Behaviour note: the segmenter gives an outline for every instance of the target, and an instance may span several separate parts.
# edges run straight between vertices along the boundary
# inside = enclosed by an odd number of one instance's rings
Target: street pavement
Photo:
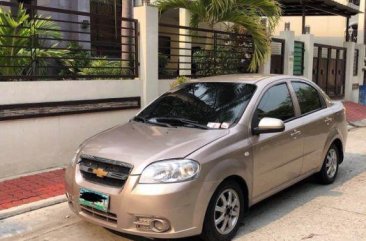
[[[366,241],[366,128],[359,128],[350,130],[345,160],[340,169],[337,180],[334,184],[327,186],[320,185],[310,178],[258,204],[252,208],[246,217],[243,225],[236,236],[235,241],[296,240],[327,241]],[[145,241],[149,239],[116,234],[102,228],[81,220],[70,211],[66,203],[56,205],[16,216],[0,221],[0,240],[9,240],[76,241],[93,240],[114,241]],[[184,241],[198,241],[198,238],[188,238]]]

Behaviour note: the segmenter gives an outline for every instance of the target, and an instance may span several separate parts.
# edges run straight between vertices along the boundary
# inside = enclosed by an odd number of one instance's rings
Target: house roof
[[[282,6],[283,16],[303,16],[303,8],[305,8],[305,16],[332,16],[337,15],[347,17],[360,13],[360,11],[352,4],[345,5],[340,3],[333,0],[279,0],[279,2]]]

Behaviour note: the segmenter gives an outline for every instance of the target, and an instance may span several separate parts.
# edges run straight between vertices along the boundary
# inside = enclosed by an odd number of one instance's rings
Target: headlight
[[[197,177],[199,172],[200,166],[196,161],[183,159],[184,160],[171,160],[161,161],[153,163],[147,167],[145,169],[142,174],[140,178],[140,183],[150,184],[157,183],[171,183],[187,181]]]

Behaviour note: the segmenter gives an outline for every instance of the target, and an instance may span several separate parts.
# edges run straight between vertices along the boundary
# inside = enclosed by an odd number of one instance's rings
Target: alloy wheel
[[[240,214],[240,202],[238,194],[235,190],[231,189],[225,189],[221,194],[217,200],[215,207],[215,212],[214,219],[216,229],[219,233],[224,235],[230,233],[234,229],[238,222]]]
[[[328,151],[326,159],[326,171],[327,175],[329,178],[333,178],[335,175],[337,171],[338,165],[338,159],[336,151],[333,148]]]

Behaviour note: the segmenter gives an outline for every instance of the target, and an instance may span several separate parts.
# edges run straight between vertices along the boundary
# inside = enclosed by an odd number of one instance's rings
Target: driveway
[[[292,240],[331,241],[366,240],[366,128],[350,130],[345,163],[341,166],[337,181],[329,186],[319,185],[310,178],[262,202],[251,209],[244,221],[244,225],[239,231],[235,241]],[[147,239],[135,237],[122,236],[81,220],[68,210],[67,203],[53,206],[17,216],[0,221],[0,240],[7,240],[78,241],[89,240],[122,241],[146,241]],[[196,241],[196,238],[189,238],[184,241]]]

